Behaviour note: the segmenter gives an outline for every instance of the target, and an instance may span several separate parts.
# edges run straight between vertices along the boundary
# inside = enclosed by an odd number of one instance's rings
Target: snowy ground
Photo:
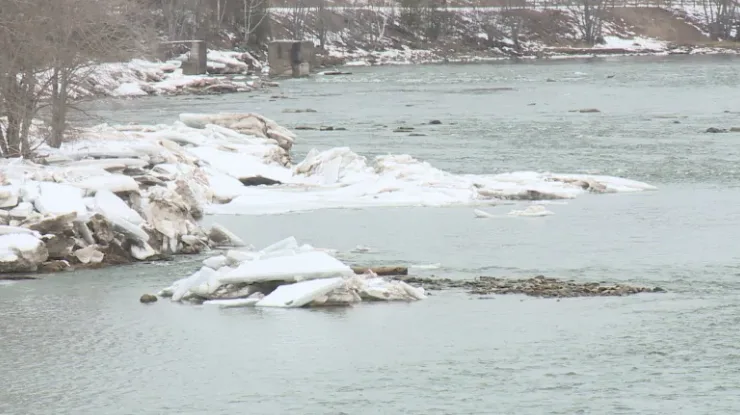
[[[263,70],[262,64],[248,53],[208,50],[208,75],[183,75],[182,64],[188,58],[187,54],[166,62],[155,62],[137,59],[129,62],[101,64],[94,68],[82,89],[86,92],[98,95],[120,97],[132,97],[152,95],[167,95],[195,93],[247,92],[261,87],[260,77],[249,73],[261,74]]]

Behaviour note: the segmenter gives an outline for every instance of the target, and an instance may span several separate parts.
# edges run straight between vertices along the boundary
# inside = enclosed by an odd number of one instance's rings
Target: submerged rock
[[[582,283],[538,276],[525,279],[511,279],[482,276],[473,280],[458,280],[439,278],[406,277],[402,279],[407,283],[420,286],[430,290],[463,289],[472,294],[480,295],[501,294],[521,294],[529,296],[549,298],[561,298],[599,296],[623,296],[641,293],[661,293],[666,291],[659,287],[646,287],[621,284],[606,285],[599,283]]]
[[[275,185],[281,185],[282,183],[280,181],[260,176],[250,177],[240,178],[239,181],[245,186],[253,186],[268,185],[266,186]]]
[[[357,274],[364,274],[368,272],[371,272],[379,276],[387,276],[408,275],[408,267],[400,266],[389,266],[367,267],[360,267],[356,266],[351,269]]]
[[[149,294],[143,294],[140,298],[140,302],[146,304],[153,303],[158,301],[158,299],[155,295]]]

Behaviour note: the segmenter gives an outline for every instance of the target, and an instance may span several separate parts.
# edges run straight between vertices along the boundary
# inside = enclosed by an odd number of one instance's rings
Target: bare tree
[[[328,23],[329,18],[325,0],[315,0],[315,5],[314,9],[316,33],[319,41],[319,48],[324,49],[326,45],[326,40],[328,29]]]
[[[733,28],[737,19],[737,5],[736,0],[704,0],[703,5],[706,21],[710,35],[713,40],[726,39],[730,39]]]
[[[305,0],[296,0],[293,4],[289,6],[289,10],[287,16],[287,28],[292,38],[298,40],[302,40],[309,9]]]
[[[269,0],[242,0],[243,10],[243,22],[242,20],[243,33],[245,42],[249,43],[250,37],[262,27],[269,18]]]
[[[161,12],[162,17],[161,24],[164,28],[165,33],[170,40],[181,40],[192,37],[197,33],[204,18],[207,14],[204,0],[152,0],[152,5]],[[219,1],[216,8],[227,5]]]
[[[41,109],[49,109],[51,114],[49,145],[60,147],[66,127],[67,112],[82,93],[81,84],[90,74],[97,62],[127,58],[135,50],[139,50],[144,31],[135,24],[144,18],[138,14],[142,7],[133,7],[130,0],[110,0],[103,4],[96,0],[4,0],[5,4],[0,9],[0,22],[7,21],[10,16],[13,23],[0,25],[0,103],[5,119],[0,124],[0,149],[5,157],[26,156],[33,150],[29,135],[33,121]]]
[[[367,8],[369,20],[369,28],[368,32],[370,45],[373,50],[378,50],[381,45],[385,35],[385,32],[388,22],[389,13],[385,11],[388,7],[384,0],[369,0],[367,3]]]
[[[603,16],[605,11],[609,4],[608,0],[577,0],[571,8],[576,18],[576,25],[581,33],[583,41],[590,45],[598,43],[602,36],[603,24]]]

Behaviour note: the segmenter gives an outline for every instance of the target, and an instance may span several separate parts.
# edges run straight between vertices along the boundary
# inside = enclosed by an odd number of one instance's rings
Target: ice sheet
[[[144,223],[144,219],[135,211],[128,206],[122,199],[113,193],[107,190],[98,190],[94,197],[94,204],[96,209],[106,217],[110,217],[115,216],[125,220],[135,225],[140,225]]]
[[[18,260],[18,255],[25,257],[31,256],[43,243],[39,238],[27,233],[17,233],[13,234],[6,234],[0,235],[0,262],[12,262]]]
[[[349,276],[355,274],[350,267],[324,252],[314,251],[285,256],[281,256],[245,262],[229,273],[219,278],[220,283],[252,283],[266,281],[291,281],[326,278],[337,276]]]
[[[294,308],[301,307],[309,303],[315,299],[325,295],[331,291],[340,287],[344,284],[344,279],[340,277],[335,278],[321,279],[304,281],[288,285],[282,285],[263,299],[256,303],[256,307],[275,307]]]
[[[48,182],[38,183],[39,194],[34,203],[36,210],[43,214],[49,214],[60,215],[75,212],[79,219],[88,218],[87,208],[83,199],[82,190],[76,187],[64,184]]]
[[[51,158],[79,160],[84,157],[102,157],[105,162],[89,161],[73,166],[37,168],[24,163],[3,169],[9,177],[35,177],[39,180],[62,178],[92,192],[103,189],[114,192],[138,190],[138,185],[132,177],[107,173],[102,167],[116,166],[116,158],[122,158],[119,164],[130,163],[133,158],[152,165],[151,174],[157,180],[171,181],[183,178],[193,188],[207,214],[277,214],[331,208],[363,208],[381,206],[484,206],[501,199],[573,199],[587,192],[579,181],[594,183],[598,192],[629,192],[653,190],[653,186],[632,180],[601,175],[566,174],[526,171],[489,175],[461,175],[448,173],[409,155],[386,155],[368,159],[345,147],[309,151],[305,159],[292,165],[279,141],[264,137],[284,136],[283,145],[294,138],[272,121],[254,114],[181,114],[183,122],[177,121],[170,125],[96,126],[82,132],[79,140],[65,144],[62,149],[43,149]],[[238,178],[261,176],[282,181],[283,186],[243,186]],[[20,192],[34,199],[32,186],[23,183]]]

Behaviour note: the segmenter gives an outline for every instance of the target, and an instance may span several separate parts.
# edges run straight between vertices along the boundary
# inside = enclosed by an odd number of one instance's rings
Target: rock
[[[408,275],[408,267],[398,266],[381,266],[377,267],[352,267],[352,270],[357,274],[363,274],[369,271],[374,273],[379,276],[387,276]]]
[[[353,73],[351,72],[347,72],[339,71],[333,70],[335,71],[326,71],[319,73],[322,75],[330,76],[343,75],[350,75]]]
[[[105,217],[100,214],[93,215],[88,223],[92,229],[93,235],[95,240],[101,245],[106,246],[114,239],[114,234],[111,225]]]
[[[297,126],[293,128],[296,130],[316,130],[318,129],[314,127],[304,126]]]
[[[473,280],[459,280],[432,278],[401,277],[402,280],[410,284],[414,284],[430,290],[453,289],[464,289],[474,295],[507,294],[520,294],[537,297],[548,298],[559,298],[601,296],[623,296],[644,293],[661,293],[666,291],[659,287],[652,288],[620,284],[610,285],[603,285],[599,283],[580,283],[541,276],[525,279],[512,279],[481,276]]]
[[[134,261],[129,249],[129,244],[117,240],[113,240],[106,246],[101,248],[104,255],[104,263],[108,265],[116,265],[127,264]]]
[[[243,185],[248,186],[253,186],[268,185],[266,186],[275,185],[281,185],[282,183],[280,181],[260,176],[241,178],[239,180]]]
[[[80,249],[74,252],[74,256],[78,259],[79,262],[83,264],[87,264],[91,263],[96,264],[102,262],[104,258],[104,254],[99,250],[97,245],[91,245],[84,248]]]
[[[149,294],[143,294],[140,298],[140,302],[146,304],[148,304],[153,303],[158,301],[158,299],[155,295]]]
[[[557,81],[551,78],[547,78],[546,81],[546,82],[551,83],[553,83]]]
[[[432,120],[428,122],[430,123],[428,124],[433,125],[440,125],[443,123],[439,120]]]
[[[411,133],[407,136],[412,137],[421,137],[426,136],[426,134],[420,133]]]
[[[209,233],[209,239],[214,242],[218,246],[222,246],[241,247],[246,246],[246,243],[240,238],[221,225],[216,223],[214,223]]]
[[[392,131],[398,133],[412,132],[415,129],[412,127],[397,127],[397,128]]]
[[[740,127],[731,127],[729,130],[729,132],[740,132]]]
[[[35,272],[41,264],[48,259],[48,251],[43,241],[35,236],[30,234],[5,234],[0,237],[0,273]]]
[[[725,133],[729,131],[727,130],[714,127],[711,127],[706,130],[705,129],[705,133]]]
[[[48,273],[53,273],[62,271],[66,270],[70,268],[70,264],[65,260],[53,260],[55,261],[50,261],[42,263],[37,272]]]
[[[570,110],[569,112],[588,113],[598,113],[602,112],[598,109],[594,108],[586,108],[584,109],[574,110]]]
[[[67,236],[63,234],[56,234],[47,239],[45,237],[45,245],[47,249],[49,259],[58,260],[65,260],[72,255],[73,249],[76,244],[76,239],[72,236]]]
[[[55,234],[55,235],[70,231],[74,228],[74,222],[77,217],[76,211],[64,214],[58,215],[49,215],[36,219],[27,220],[22,225],[43,234]]]
[[[282,113],[314,113],[318,112],[314,109],[309,108],[305,109],[283,109]]]
[[[323,131],[333,131],[336,129],[332,126],[322,126],[318,128],[320,129],[318,130]]]

